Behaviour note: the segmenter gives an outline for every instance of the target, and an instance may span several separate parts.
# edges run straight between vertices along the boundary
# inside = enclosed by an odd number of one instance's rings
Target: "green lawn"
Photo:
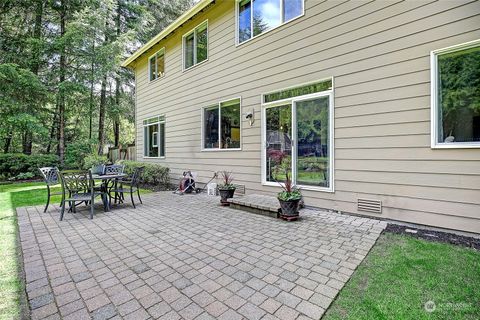
[[[471,249],[443,243],[436,243],[418,239],[408,236],[385,233],[380,238],[372,250],[356,271],[322,319],[330,320],[343,319],[414,319],[418,320],[425,319],[480,319],[480,252]],[[431,312],[426,312],[425,305],[430,300],[435,304],[435,310]]]
[[[18,319],[20,312],[20,293],[23,289],[22,284],[18,276],[18,254],[16,246],[17,224],[17,220],[15,212],[16,207],[41,204],[46,202],[46,191],[43,183],[17,183],[15,184],[0,185],[0,319]]]
[[[19,183],[0,185],[0,320],[15,319],[19,319],[20,307],[20,293],[24,288],[18,276],[18,263],[16,243],[17,227],[17,220],[14,208],[26,206],[45,205],[47,192],[44,182],[34,182],[32,183]],[[62,196],[53,196],[50,203],[50,208],[58,206]],[[60,185],[52,189],[53,192],[60,191]],[[141,193],[148,193],[148,190],[142,190]]]

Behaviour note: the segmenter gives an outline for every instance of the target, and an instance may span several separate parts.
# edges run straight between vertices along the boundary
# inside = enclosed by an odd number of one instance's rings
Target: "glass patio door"
[[[295,152],[295,161],[294,172],[296,185],[326,188],[330,187],[330,137],[330,95],[310,99],[297,101],[294,102],[296,135],[295,136],[296,145]]]
[[[332,166],[333,162],[332,155],[332,116],[331,112],[332,94],[328,92],[296,98],[289,101],[274,105],[265,106],[264,115],[264,182],[268,185],[274,185],[285,180],[285,173],[287,169],[291,172],[293,182],[300,187],[324,189],[330,192],[332,188]]]
[[[270,107],[265,110],[265,129],[266,134],[265,138],[266,174],[266,181],[271,182],[281,182],[285,180],[285,172],[287,168],[292,171],[291,163],[292,151],[292,108],[290,104],[282,105]]]

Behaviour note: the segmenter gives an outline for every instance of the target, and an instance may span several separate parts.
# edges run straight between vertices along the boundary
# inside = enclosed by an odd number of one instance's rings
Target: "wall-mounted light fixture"
[[[250,127],[251,126],[253,125],[255,120],[254,117],[254,110],[253,108],[251,112],[247,112],[245,115],[245,119],[249,120]]]

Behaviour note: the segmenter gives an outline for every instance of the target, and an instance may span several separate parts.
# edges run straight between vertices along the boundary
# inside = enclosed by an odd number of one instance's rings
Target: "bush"
[[[105,164],[109,161],[108,160],[107,156],[102,156],[94,154],[93,154],[85,157],[83,163],[83,169],[87,170],[88,169],[92,168],[92,167],[100,165]]]
[[[28,179],[38,177],[42,177],[38,169],[39,167],[53,167],[59,165],[59,160],[56,155],[40,154],[35,155],[15,154],[0,154],[0,176],[4,179]]]
[[[85,140],[83,141],[78,141],[70,143],[66,146],[65,157],[64,163],[66,168],[71,169],[78,169],[86,167],[84,163],[86,158],[91,155],[96,154],[97,150],[96,151],[97,146],[95,140]]]
[[[164,167],[158,164],[154,164],[134,161],[124,160],[120,160],[122,161],[118,161],[118,164],[122,164],[126,166],[124,172],[130,175],[133,173],[135,168],[144,166],[145,168],[144,173],[142,177],[142,182],[152,185],[162,185],[169,186],[170,184],[169,171],[169,167]]]

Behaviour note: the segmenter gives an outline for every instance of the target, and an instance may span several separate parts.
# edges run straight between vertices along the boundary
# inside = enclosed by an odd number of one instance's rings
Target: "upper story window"
[[[185,35],[183,37],[183,46],[184,66],[184,70],[185,70],[208,59],[208,21],[206,21],[201,24]]]
[[[203,109],[203,133],[202,150],[208,150],[228,149],[230,150],[234,149],[239,150],[241,142],[241,113],[240,98],[227,101],[221,102],[213,106],[207,107]]]
[[[165,157],[165,117],[161,116],[150,118],[143,121],[144,133],[144,156],[154,158]]]
[[[480,148],[480,39],[471,42],[431,52],[432,90],[432,148],[470,148],[475,147]]]
[[[241,43],[270,30],[304,14],[304,0],[241,0],[237,2],[237,38],[238,43]]]
[[[165,48],[163,48],[157,52],[149,58],[149,80],[152,81],[158,78],[160,78],[164,76],[165,70],[165,64],[164,60]]]

